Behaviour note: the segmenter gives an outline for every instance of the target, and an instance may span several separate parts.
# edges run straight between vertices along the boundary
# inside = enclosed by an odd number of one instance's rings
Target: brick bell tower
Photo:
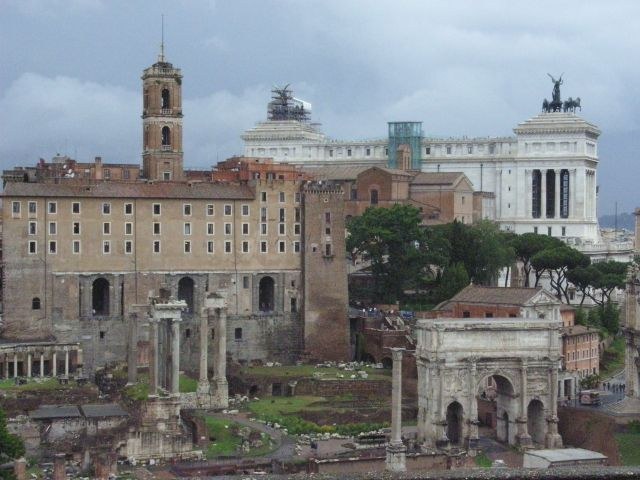
[[[149,180],[166,181],[183,180],[182,121],[181,93],[182,75],[180,70],[165,60],[164,51],[164,44],[162,43],[158,61],[144,71],[141,78],[143,82],[143,111],[142,115],[143,123],[143,177]]]

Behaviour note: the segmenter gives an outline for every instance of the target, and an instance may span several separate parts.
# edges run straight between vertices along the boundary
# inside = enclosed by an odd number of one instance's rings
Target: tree
[[[514,250],[506,239],[506,233],[501,231],[496,223],[484,220],[472,225],[468,225],[455,221],[449,224],[436,227],[432,227],[436,235],[445,239],[442,243],[442,251],[448,246],[448,253],[441,253],[441,259],[448,260],[448,265],[463,264],[470,278],[474,283],[488,285],[495,284],[500,270],[511,265],[515,259]]]
[[[452,297],[469,284],[469,277],[463,264],[461,263],[456,263],[445,268],[441,280],[438,290],[438,297],[440,301],[446,300]]]
[[[567,271],[567,278],[582,294],[581,306],[584,301],[585,297],[590,297],[598,306],[604,306],[611,301],[611,295],[616,288],[624,289],[629,263],[613,261],[594,263],[585,267],[579,266],[573,269]]]
[[[556,291],[556,296],[560,299],[564,298],[569,304],[568,283],[566,276],[568,270],[588,266],[590,261],[588,257],[575,249],[563,244],[562,246],[549,248],[535,254],[531,259],[531,263],[534,269],[538,272],[549,271],[551,287]]]
[[[0,408],[0,463],[2,463],[22,457],[25,453],[25,448],[22,439],[16,435],[10,434],[7,428],[6,417],[4,410]]]
[[[352,256],[367,255],[371,261],[371,269],[374,281],[374,294],[376,299],[388,302],[394,302],[402,296],[405,289],[419,286],[425,268],[426,248],[424,230],[420,227],[421,219],[420,210],[414,206],[397,204],[390,208],[368,208],[363,215],[352,219],[348,224],[349,234],[347,241],[347,249]]]
[[[522,262],[525,280],[524,284],[525,288],[530,286],[530,275],[533,269],[531,262],[533,256],[542,251],[562,244],[560,240],[547,235],[542,235],[535,233],[525,233],[520,235],[515,235],[510,238],[510,244],[515,251],[516,259]],[[536,272],[536,279],[535,286],[537,286],[542,272]]]

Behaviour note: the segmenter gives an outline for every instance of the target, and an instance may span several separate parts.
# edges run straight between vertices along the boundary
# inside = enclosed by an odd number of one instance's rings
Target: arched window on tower
[[[169,109],[171,108],[170,103],[170,93],[169,89],[166,88],[162,90],[161,97],[161,108],[164,109]]]
[[[162,146],[170,146],[171,144],[171,132],[169,127],[168,126],[164,126],[161,131],[162,135]]]
[[[41,307],[41,302],[39,297],[34,297],[32,300],[32,309],[35,310],[39,310]]]

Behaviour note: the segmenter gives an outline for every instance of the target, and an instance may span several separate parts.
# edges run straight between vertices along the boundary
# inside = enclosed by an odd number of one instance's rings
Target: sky
[[[599,214],[612,213],[616,202],[621,213],[640,206],[640,113],[640,61],[640,1],[627,1],[405,0],[174,0],[170,1],[96,0],[0,0],[0,168],[35,164],[40,157],[49,159],[58,152],[87,162],[100,155],[105,162],[139,162],[141,150],[141,71],[156,61],[161,39],[161,14],[164,18],[166,59],[182,69],[185,167],[207,168],[232,155],[242,153],[241,133],[266,117],[266,108],[273,85],[291,84],[296,96],[313,103],[313,118],[329,136],[338,139],[385,138],[387,121],[418,120],[428,136],[511,136],[513,127],[539,113],[543,98],[551,98],[552,82],[546,74],[563,75],[562,97],[581,97],[583,118],[602,129],[599,145]]]

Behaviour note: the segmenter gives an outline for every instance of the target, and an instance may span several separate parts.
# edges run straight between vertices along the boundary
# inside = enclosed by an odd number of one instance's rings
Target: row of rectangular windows
[[[12,212],[15,217],[21,214],[21,201],[12,201]],[[28,214],[37,214],[37,201],[27,201]],[[47,208],[48,214],[57,214],[57,202],[48,202]],[[74,214],[80,214],[81,210],[81,206],[80,202],[72,202],[70,211]],[[207,216],[212,216],[216,213],[214,204],[207,204],[205,208],[205,212]],[[133,203],[124,203],[124,215],[133,215]],[[161,215],[161,203],[155,203],[151,205],[153,215]],[[183,206],[183,215],[188,216],[192,215],[192,204],[185,203]],[[111,213],[111,203],[104,202],[101,209],[103,214],[107,215]],[[223,210],[225,216],[232,216],[233,206],[230,204],[225,204]],[[244,203],[241,207],[241,215],[246,216],[250,216],[250,206]],[[285,192],[279,192],[279,199],[280,203],[284,203],[286,199]],[[267,192],[261,192],[261,202],[267,202]],[[295,196],[296,203],[300,203],[300,194],[296,191]]]
[[[48,254],[58,254],[58,248],[57,241],[53,240],[48,242]],[[72,254],[81,254],[81,243],[79,239],[72,241]],[[104,240],[102,244],[102,254],[111,254],[111,240]],[[124,254],[133,254],[133,241],[127,240],[124,243]],[[37,241],[29,241],[28,246],[28,253],[32,255],[37,253]],[[153,253],[161,253],[161,240],[154,240],[152,244],[152,249]],[[276,249],[277,253],[286,253],[286,241],[278,241]],[[268,253],[268,241],[259,241],[259,253]],[[192,253],[192,241],[184,241],[183,248],[183,253]],[[250,253],[250,241],[243,241],[241,245],[241,253]],[[213,255],[215,248],[213,241],[207,241],[206,246],[206,252]],[[232,253],[233,249],[231,241],[224,241],[224,253]],[[300,253],[300,241],[293,241],[292,248],[294,253]]]
[[[37,222],[31,220],[28,225],[28,235],[37,235]],[[183,231],[184,235],[192,235],[193,230],[191,221],[183,223]],[[72,231],[73,235],[80,235],[81,231],[81,226],[80,222],[72,222]],[[106,235],[111,235],[111,222],[103,222],[102,234]],[[215,223],[206,223],[206,235],[215,235]],[[133,223],[126,221],[125,226],[124,235],[133,235]],[[49,235],[57,235],[57,222],[49,222]],[[161,235],[161,222],[153,222],[153,235]],[[233,223],[224,223],[224,235],[232,235]],[[250,223],[242,223],[241,226],[242,235],[250,235]],[[286,223],[278,223],[278,235],[286,235]],[[260,223],[260,235],[267,235],[267,223]],[[294,235],[301,235],[301,225],[298,223],[294,223]]]

